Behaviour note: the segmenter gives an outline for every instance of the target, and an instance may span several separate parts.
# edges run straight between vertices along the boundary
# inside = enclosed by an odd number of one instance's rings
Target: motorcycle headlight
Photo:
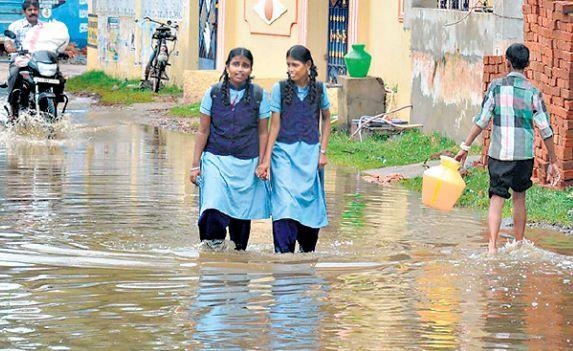
[[[38,72],[43,76],[52,76],[56,75],[58,67],[57,64],[49,64],[38,62]]]

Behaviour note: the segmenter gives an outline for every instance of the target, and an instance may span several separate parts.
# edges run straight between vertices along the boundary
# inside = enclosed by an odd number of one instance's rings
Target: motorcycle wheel
[[[166,67],[162,65],[158,65],[158,67],[154,68],[154,71],[152,83],[152,91],[156,93],[159,91],[161,84],[161,78]]]
[[[50,98],[46,99],[45,99],[40,102],[40,109],[43,114],[44,114],[44,118],[49,122],[51,123],[56,121],[57,119],[57,111],[54,99]]]

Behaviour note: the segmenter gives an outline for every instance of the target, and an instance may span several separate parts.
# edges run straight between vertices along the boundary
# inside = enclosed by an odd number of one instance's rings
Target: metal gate
[[[215,69],[216,61],[216,51],[217,47],[216,43],[217,35],[217,29],[218,7],[219,0],[199,0],[199,69],[204,69],[206,70]]]
[[[343,58],[348,50],[348,0],[329,0],[329,25],[328,42],[327,83],[337,83],[337,76],[346,74],[346,67]]]

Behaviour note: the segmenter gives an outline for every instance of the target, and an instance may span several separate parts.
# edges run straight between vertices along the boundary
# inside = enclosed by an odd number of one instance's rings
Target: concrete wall
[[[366,49],[372,56],[372,60],[369,75],[382,78],[386,87],[396,92],[389,96],[387,110],[411,104],[412,71],[410,47],[411,43],[411,31],[405,28],[400,12],[399,1],[393,1],[385,2],[385,6],[380,6],[380,1],[360,1],[358,17],[361,25],[358,29],[358,40],[366,43]],[[404,109],[392,117],[410,120],[410,109]]]
[[[178,33],[178,40],[172,53],[170,61],[172,66],[167,70],[172,82],[179,85],[183,84],[182,73],[185,68],[197,62],[198,52],[192,44],[198,40],[189,40],[192,36],[197,38],[197,17],[198,7],[197,0],[127,0],[119,1],[89,0],[89,13],[97,15],[97,48],[89,47],[87,64],[88,68],[102,70],[113,76],[123,78],[142,78],[143,70],[152,51],[152,44],[151,35],[157,25],[142,19],[147,16],[160,21],[176,21],[180,26]]]
[[[495,13],[481,12],[470,12],[412,7],[410,1],[406,13],[406,28],[411,28],[412,82],[411,100],[414,105],[411,120],[415,123],[422,123],[426,132],[437,131],[457,139],[463,139],[472,124],[472,118],[478,112],[482,101],[483,57],[489,55],[498,55],[504,52],[505,48],[510,42],[523,41],[523,18],[520,11],[522,0],[497,0],[494,9]]]
[[[231,49],[240,46],[250,49],[254,57],[253,75],[256,83],[269,90],[276,81],[286,78],[286,61],[285,56],[287,49],[296,44],[303,44],[310,49],[318,69],[319,79],[326,80],[326,64],[328,21],[328,0],[284,0],[280,2],[286,7],[286,12],[277,20],[269,24],[264,23],[261,18],[256,16],[253,7],[259,1],[249,0],[222,0],[220,23],[223,33],[222,37],[218,44],[220,54],[217,58],[217,69],[213,71],[197,70],[197,66],[186,69],[183,74],[185,97],[188,101],[197,101],[208,87],[216,81],[223,70],[226,58]],[[336,91],[328,94],[332,99],[333,109],[336,110]]]

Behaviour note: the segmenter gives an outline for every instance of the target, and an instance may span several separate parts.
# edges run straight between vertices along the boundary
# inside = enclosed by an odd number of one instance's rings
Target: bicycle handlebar
[[[160,25],[161,26],[168,27],[173,29],[177,29],[179,28],[178,24],[176,24],[172,25],[172,23],[169,19],[167,22],[161,22],[153,19],[147,16],[143,18],[145,19],[143,20],[147,20],[149,21]]]

